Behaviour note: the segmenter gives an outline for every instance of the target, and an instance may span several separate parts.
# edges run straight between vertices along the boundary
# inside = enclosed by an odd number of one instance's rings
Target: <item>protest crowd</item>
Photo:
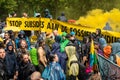
[[[102,77],[100,72],[98,63],[99,63],[98,59],[98,55],[100,55],[116,64],[120,66],[120,39],[116,42],[109,44],[108,44],[106,40],[102,34],[101,29],[96,29],[96,31],[91,34],[84,36],[82,40],[81,40],[75,36],[77,34],[73,31],[69,32],[71,33],[62,32],[62,34],[59,34],[57,30],[53,30],[53,32],[52,33],[48,32],[44,32],[39,34],[35,43],[31,43],[30,41],[30,37],[29,32],[32,32],[30,31],[26,31],[20,30],[17,35],[17,36],[14,35],[14,31],[10,30],[3,32],[5,25],[5,23],[0,23],[0,74],[0,80],[51,80],[102,80],[101,76]],[[57,20],[65,22],[67,22],[67,18],[66,18],[64,13],[60,13],[62,14],[57,18]],[[48,9],[45,9],[45,14],[43,17],[52,19],[52,15],[50,13]],[[41,17],[41,13],[37,13],[36,12],[35,17]],[[10,17],[16,17],[16,13],[12,13]],[[25,13],[23,13],[23,18],[29,16]],[[116,80],[120,80],[120,79],[114,79]]]

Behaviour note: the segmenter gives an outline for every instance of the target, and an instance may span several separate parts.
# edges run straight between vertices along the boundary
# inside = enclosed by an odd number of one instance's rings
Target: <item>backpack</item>
[[[30,51],[30,55],[31,59],[33,65],[37,66],[39,64],[38,60],[37,49],[36,48],[32,48]]]
[[[69,76],[72,76],[70,75],[78,77],[80,80],[85,80],[86,71],[85,73],[86,68],[85,68],[84,64],[80,63],[79,59],[77,58],[79,58],[76,54],[76,48],[73,46],[69,46],[65,47],[65,50],[68,57],[68,60],[67,65],[68,71],[67,71]]]
[[[78,65],[78,70],[79,68],[77,75],[75,76],[77,76],[79,80],[85,80],[87,75],[86,72],[86,66],[85,68],[84,64],[80,63],[80,61],[71,61],[70,63],[70,67],[72,67],[72,65],[75,65],[73,66]],[[77,71],[76,70],[76,72],[77,72]]]

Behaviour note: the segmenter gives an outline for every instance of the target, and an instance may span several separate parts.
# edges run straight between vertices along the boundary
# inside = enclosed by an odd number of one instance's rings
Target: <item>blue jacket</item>
[[[45,68],[45,69],[43,73],[42,74],[43,79],[46,80],[66,80],[65,74],[64,73],[62,69],[58,63],[52,62]]]

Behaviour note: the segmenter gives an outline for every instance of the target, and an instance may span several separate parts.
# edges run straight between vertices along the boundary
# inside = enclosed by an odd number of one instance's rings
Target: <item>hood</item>
[[[99,41],[100,46],[103,48],[108,45],[107,44],[107,43],[105,39],[104,38],[100,38]]]
[[[60,47],[59,43],[54,43],[52,46],[52,53],[54,54],[59,51]]]
[[[63,13],[62,11],[61,16],[65,16],[64,11]]]
[[[74,36],[72,35],[75,35],[75,33],[76,32],[72,31],[71,30],[70,35]]]
[[[112,43],[112,54],[116,54],[120,52],[120,43],[116,42],[114,43]]]
[[[21,38],[21,36],[19,35],[24,35],[25,38],[25,32],[21,30],[18,34],[18,37]]]
[[[9,46],[10,46],[14,47],[12,41],[9,41],[7,44],[6,49],[7,51]]]
[[[44,13],[45,12],[48,12],[49,14],[49,9],[45,9]]]
[[[65,33],[64,31],[62,34],[62,37],[66,37],[67,35],[66,31]]]
[[[56,36],[55,39],[56,42],[60,43],[61,39],[61,37],[60,36]]]
[[[39,44],[39,42],[43,42],[44,41],[42,37],[39,37],[37,41]]]
[[[21,30],[19,33],[20,34],[26,35],[25,34],[25,32]]]

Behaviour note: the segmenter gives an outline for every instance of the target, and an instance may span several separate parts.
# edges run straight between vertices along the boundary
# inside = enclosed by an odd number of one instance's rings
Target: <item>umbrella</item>
[[[6,27],[3,29],[4,31],[11,30],[17,32],[21,31],[20,30],[20,28],[18,27],[14,27],[10,26],[12,27]]]

